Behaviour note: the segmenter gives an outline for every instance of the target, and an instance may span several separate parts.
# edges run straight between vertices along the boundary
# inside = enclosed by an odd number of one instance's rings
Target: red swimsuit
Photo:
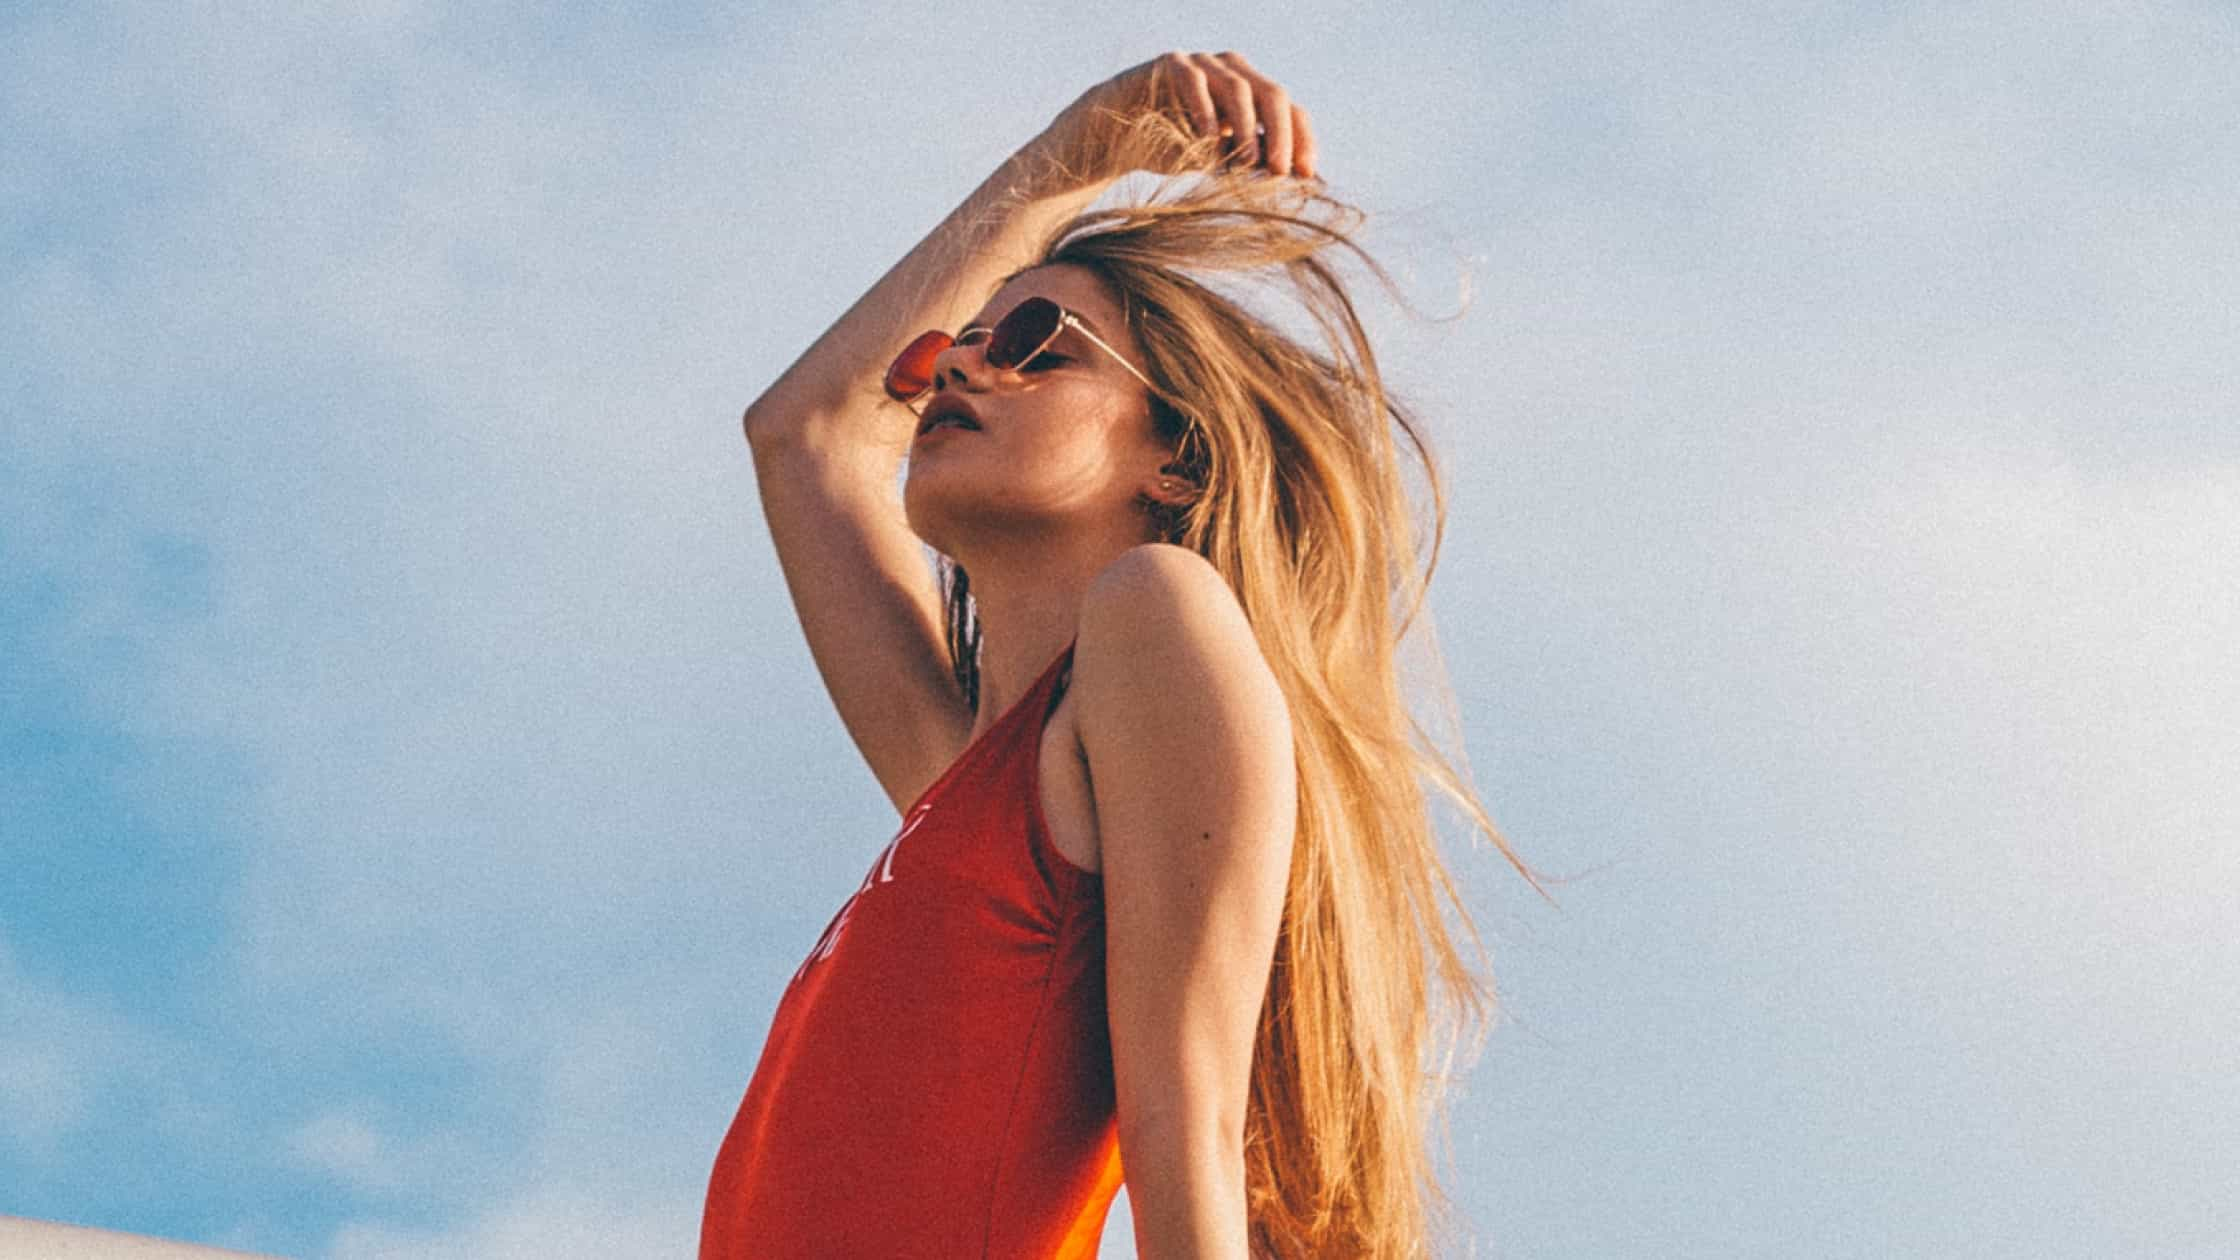
[[[1070,671],[1071,643],[1027,692],[923,793],[787,986],[746,1095],[714,1164],[699,1247],[702,1260],[1061,1258],[1094,1256],[1122,1176],[1105,1005],[1102,879],[1075,866],[1052,846],[1037,800],[1039,739]]]

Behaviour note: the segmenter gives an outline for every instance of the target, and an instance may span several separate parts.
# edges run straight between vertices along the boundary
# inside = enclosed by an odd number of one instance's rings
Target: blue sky
[[[343,9],[17,4],[0,13],[0,1115],[0,1211],[309,1257],[690,1254],[705,1175],[786,977],[891,830],[891,815],[824,700],[762,530],[737,412],[1000,158],[1091,82],[1167,47],[1243,49],[1314,111],[1331,185],[1372,212],[1371,238],[1434,323],[1371,303],[1389,374],[1422,411],[1445,457],[1453,512],[1433,604],[1475,777],[1514,843],[1565,882],[1552,909],[1450,826],[1455,872],[1491,944],[1508,1007],[1457,1101],[1448,1174],[1479,1256],[2212,1256],[2240,1237],[2228,1161],[2240,1144],[2240,935],[2240,366],[2232,208],[2240,202],[2240,18],[2226,5],[1517,6],[1372,18],[1339,6],[1138,6],[1104,17],[1011,5],[664,8],[648,16],[403,1]],[[1132,1255],[1123,1201],[1105,1253]]]

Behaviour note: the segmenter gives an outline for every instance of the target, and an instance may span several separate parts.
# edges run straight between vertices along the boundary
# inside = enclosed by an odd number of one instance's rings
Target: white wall
[[[0,1216],[0,1260],[198,1260],[214,1260],[219,1257],[246,1257],[249,1253],[190,1245],[123,1233]]]

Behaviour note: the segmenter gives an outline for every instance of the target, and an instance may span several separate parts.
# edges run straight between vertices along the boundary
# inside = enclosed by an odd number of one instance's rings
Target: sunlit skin
[[[905,511],[912,530],[967,571],[983,628],[982,697],[974,737],[997,719],[1075,633],[1082,593],[1095,575],[1128,548],[1156,537],[1144,501],[1185,502],[1191,489],[1168,468],[1174,453],[1156,434],[1145,387],[1128,370],[1068,326],[1043,355],[1015,370],[994,370],[984,359],[984,343],[949,347],[937,358],[933,391],[916,404],[922,412],[949,396],[961,398],[978,414],[979,431],[940,430],[913,443],[904,488]],[[990,326],[1026,297],[1045,296],[1085,318],[1107,344],[1141,369],[1142,354],[1111,295],[1092,272],[1067,264],[1027,270],[1001,287],[966,326]]]
[[[923,409],[965,401],[981,426],[912,441],[901,522],[890,514],[892,434],[917,427],[885,400],[877,417],[860,412],[865,373],[877,373],[917,328],[990,326],[1027,297],[1047,297],[1082,317],[1129,365],[1146,367],[1114,296],[1094,272],[1061,264],[1001,278],[1119,177],[1126,121],[1164,97],[1180,108],[1199,137],[1236,137],[1221,165],[1309,176],[1316,146],[1305,114],[1280,86],[1233,53],[1161,55],[1090,89],[970,196],[746,411],[764,513],[814,658],[851,736],[897,811],[904,811],[1017,701],[1071,640],[1079,645],[1063,701],[1049,714],[1044,805],[1085,869],[1100,873],[1106,935],[1106,992],[1119,1138],[1139,1253],[1148,1260],[1246,1255],[1248,1217],[1242,1144],[1255,1041],[1291,868],[1297,785],[1287,700],[1234,591],[1206,555],[1161,542],[1150,505],[1184,506],[1196,493],[1155,431],[1146,383],[1070,327],[1053,342],[1055,358],[992,371],[978,342],[942,352]],[[977,708],[957,694],[940,597],[926,580],[922,545],[934,546],[968,571],[982,627]],[[944,295],[1001,287],[962,325]]]
[[[1107,1005],[1121,1144],[1142,1255],[1243,1256],[1246,1224],[1242,1138],[1255,1034],[1282,910],[1295,822],[1296,777],[1286,702],[1234,595],[1204,556],[1157,541],[1144,501],[1178,502],[1195,490],[1171,469],[1172,453],[1157,436],[1142,382],[1070,327],[1053,344],[1056,358],[993,371],[979,343],[943,351],[928,411],[952,395],[968,401],[984,428],[918,437],[904,490],[909,524],[968,571],[983,623],[982,693],[973,738],[997,721],[1071,636],[1079,635],[1071,694],[1077,750],[1094,801],[1090,863],[1101,872],[1106,924]],[[1114,350],[1140,366],[1140,351],[1094,273],[1062,265],[1028,272],[1007,283],[967,326],[990,324],[1028,296],[1047,296],[1083,317]]]

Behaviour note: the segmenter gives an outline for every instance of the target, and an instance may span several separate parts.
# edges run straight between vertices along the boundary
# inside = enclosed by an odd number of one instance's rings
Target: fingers
[[[1317,180],[1317,145],[1308,115],[1303,107],[1293,103],[1290,109],[1292,129],[1292,148],[1291,169],[1300,179]]]
[[[1171,52],[1159,59],[1169,78],[1194,129],[1201,135],[1215,135],[1219,126],[1218,111],[1209,87],[1207,72],[1189,55]]]
[[[1242,59],[1232,52],[1217,55],[1195,54],[1192,59],[1206,75],[1208,86],[1220,116],[1221,134],[1233,136],[1233,143],[1226,157],[1229,162],[1241,165],[1256,165],[1261,155],[1257,137],[1258,113],[1254,100],[1255,82],[1239,69]]]
[[[1292,173],[1294,157],[1294,130],[1290,97],[1283,87],[1251,67],[1241,54],[1230,52],[1221,55],[1238,77],[1252,121],[1263,133],[1256,149],[1247,150],[1241,155],[1247,163],[1263,163],[1273,173],[1280,175]],[[1241,122],[1239,136],[1251,134]]]
[[[1263,167],[1273,174],[1317,178],[1317,145],[1307,112],[1292,101],[1285,87],[1256,70],[1240,53],[1228,51],[1217,54],[1168,54],[1160,59],[1192,125],[1202,135],[1223,135],[1235,137],[1224,161],[1233,166]]]

